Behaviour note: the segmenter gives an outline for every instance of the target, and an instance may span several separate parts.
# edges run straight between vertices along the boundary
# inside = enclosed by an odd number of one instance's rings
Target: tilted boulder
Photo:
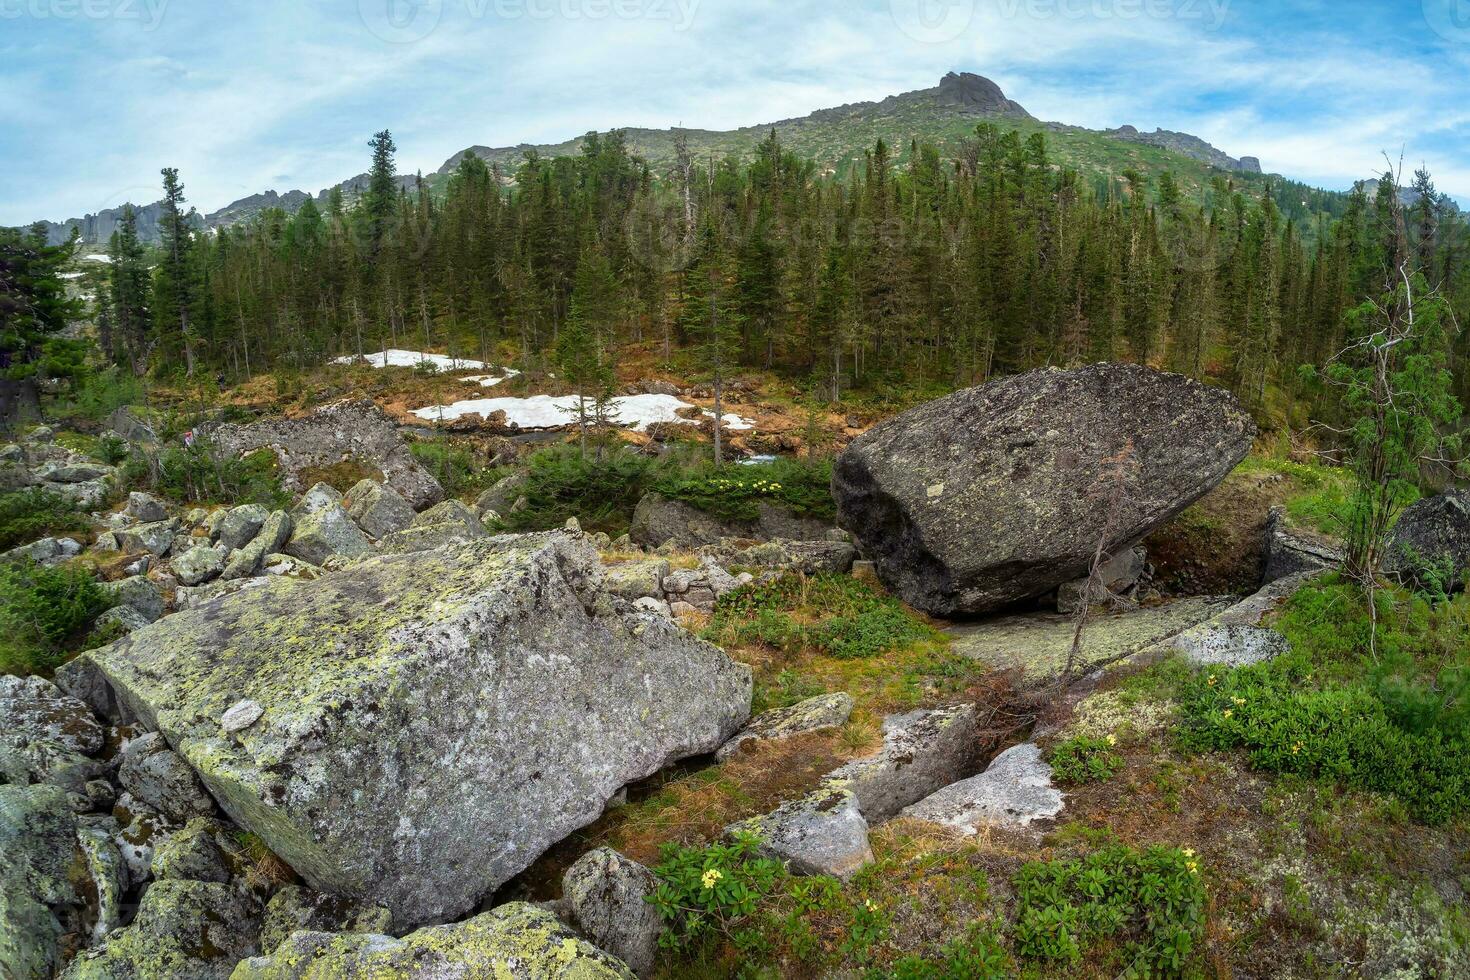
[[[1339,550],[1323,542],[1309,538],[1308,533],[1288,526],[1284,507],[1275,507],[1270,512],[1265,530],[1263,586],[1306,572],[1318,572],[1341,565],[1344,557]]]
[[[281,464],[288,489],[302,491],[300,476],[306,469],[330,467],[352,459],[381,471],[386,482],[418,509],[428,507],[443,499],[443,488],[415,459],[392,420],[368,399],[331,404],[299,419],[266,420],[245,425],[223,425],[210,434],[215,445],[228,454],[239,456],[264,448],[273,449]]]
[[[1001,380],[924,405],[884,423],[858,438],[836,462],[833,484],[841,523],[874,560],[883,581],[912,605],[940,617],[982,614],[1045,594],[1086,574],[1101,542],[1106,553],[1119,554],[1213,489],[1249,453],[1257,428],[1231,394],[1184,377],[1133,365],[1099,364],[1073,371],[1044,370]]]
[[[380,935],[337,935],[315,932],[298,932],[281,944],[272,955],[245,960],[237,966],[231,980],[438,980],[483,978],[499,980],[634,980],[624,964],[575,935],[549,912],[524,903],[511,903],[462,923],[423,929],[400,940]]]
[[[362,480],[346,494],[345,503],[350,515],[372,539],[381,539],[394,532],[403,530],[413,523],[416,515],[412,507],[403,496],[390,487],[372,480]]]
[[[594,821],[617,791],[683,758],[712,752],[748,719],[751,673],[716,648],[653,616],[634,612],[601,592],[598,555],[584,542],[553,534],[492,538],[457,549],[369,559],[305,586],[280,580],[191,609],[89,655],[136,715],[165,735],[235,822],[257,835],[316,889],[385,905],[403,928],[460,916],[571,832]],[[262,716],[243,731],[226,732],[222,716],[247,698],[262,706]]]
[[[324,565],[332,558],[358,558],[372,553],[374,549],[368,537],[341,506],[335,505],[295,518],[292,536],[284,548],[286,554],[318,566]]]
[[[276,511],[268,517],[258,533],[249,543],[234,553],[221,576],[227,582],[255,575],[266,558],[280,550],[290,538],[293,528],[293,521],[286,511]]]
[[[254,540],[272,513],[260,504],[247,504],[230,509],[220,518],[215,529],[217,542],[231,550],[236,550],[244,547]]]
[[[1470,490],[1453,490],[1415,503],[1402,515],[1391,537],[1382,570],[1407,584],[1419,587],[1434,586],[1449,592],[1464,588],[1470,567]]]

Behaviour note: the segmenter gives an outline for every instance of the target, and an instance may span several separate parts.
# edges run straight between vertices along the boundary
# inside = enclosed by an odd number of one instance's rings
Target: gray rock
[[[225,884],[173,880],[156,882],[144,893],[135,920],[129,927],[112,932],[101,946],[80,953],[63,974],[64,980],[229,980],[239,960],[257,954],[260,911],[253,898]]]
[[[1383,563],[1383,571],[1403,583],[1418,588],[1440,588],[1449,593],[1465,588],[1470,565],[1470,490],[1452,490],[1445,493],[1419,501],[1401,516],[1392,534]]]
[[[266,585],[266,578],[254,578],[227,580],[223,578],[203,586],[177,588],[175,595],[175,604],[178,610],[196,609],[226,595],[233,595]]]
[[[224,545],[207,546],[200,545],[176,556],[171,563],[172,571],[181,584],[191,587],[199,585],[217,578],[223,571],[227,563],[230,552]]]
[[[718,556],[726,566],[797,572],[808,575],[823,574],[846,574],[851,570],[857,557],[857,551],[851,543],[832,541],[800,541],[778,539],[752,546],[736,546],[727,542],[713,548],[701,549],[703,554]]]
[[[320,567],[288,555],[268,555],[265,560],[260,574],[275,577],[281,577],[308,581],[318,579],[325,571]]]
[[[477,537],[484,535],[484,529],[476,513],[461,501],[448,500],[416,516],[411,523],[411,527],[422,528],[450,524],[462,526],[468,534]]]
[[[102,750],[106,733],[85,703],[61,691],[55,684],[40,677],[20,677],[0,674],[0,740],[18,745],[50,743],[66,750],[92,756]]]
[[[1103,604],[1112,596],[1124,596],[1136,587],[1143,578],[1148,568],[1146,549],[1140,546],[1125,551],[1115,556],[1100,568],[1098,584],[1107,592],[1091,595],[1089,605]],[[1083,604],[1091,577],[1085,576],[1073,582],[1066,583],[1059,587],[1056,606],[1058,612],[1068,616],[1077,613]]]
[[[117,724],[129,723],[133,720],[124,707],[117,699],[115,693],[89,655],[84,653],[58,669],[54,676],[55,683],[60,690],[82,702],[97,716]]]
[[[619,961],[576,936],[551,913],[528,904],[514,902],[464,922],[422,929],[400,940],[380,935],[339,935],[300,931],[281,943],[273,955],[246,960],[239,965],[231,980],[314,980],[330,977],[340,980],[481,980],[633,980],[633,974]]]
[[[100,942],[122,924],[124,912],[124,903],[130,883],[130,874],[115,844],[112,834],[100,827],[78,828],[77,837],[79,848],[85,860],[88,874],[96,895],[96,917],[90,936],[92,943]]]
[[[528,480],[528,473],[516,473],[499,481],[477,499],[475,509],[483,521],[487,518],[489,513],[499,514],[508,513],[523,493]]]
[[[0,461],[0,492],[10,492],[27,489],[34,486],[37,481],[27,466],[20,462]]]
[[[141,613],[131,606],[120,606],[106,611],[98,617],[93,626],[93,633],[98,636],[125,635],[148,626],[151,622]]]
[[[227,581],[237,580],[255,575],[268,555],[279,552],[290,538],[293,528],[293,522],[289,514],[283,511],[278,511],[271,514],[254,539],[235,553],[227,564],[221,578]]]
[[[211,816],[214,811],[213,801],[190,768],[179,755],[170,749],[161,734],[152,732],[132,740],[123,748],[118,776],[120,785],[135,798],[170,819],[181,823],[198,816]]]
[[[115,472],[114,467],[84,462],[79,462],[60,466],[50,471],[47,477],[48,482],[74,485],[96,482],[112,476]]]
[[[439,550],[446,548],[461,548],[477,540],[482,540],[487,536],[484,532],[476,534],[460,522],[407,528],[390,534],[381,541],[379,550],[386,554],[408,554]]]
[[[826,787],[796,801],[786,803],[773,812],[728,828],[731,834],[750,833],[759,838],[762,852],[785,863],[792,873],[800,875],[825,875],[843,879],[850,878],[873,861],[868,825],[851,791],[837,787]]]
[[[307,516],[335,507],[345,507],[343,494],[327,483],[317,483],[308,489],[296,502],[291,511],[292,518],[298,521]]]
[[[219,827],[213,820],[195,819],[169,837],[156,848],[150,867],[154,878],[159,881],[172,880],[229,883],[231,876],[224,853],[217,841]]]
[[[139,410],[128,407],[121,407],[114,412],[109,421],[112,431],[128,442],[143,445],[156,445],[159,441],[153,426],[141,416]]]
[[[57,483],[49,484],[46,489],[60,496],[74,506],[85,511],[95,511],[105,506],[112,491],[112,480],[109,476],[95,480],[67,484]]]
[[[144,576],[133,576],[116,582],[101,583],[101,587],[118,606],[126,606],[135,610],[148,622],[155,622],[163,616],[166,608],[165,598],[156,585]]]
[[[76,839],[76,819],[62,789],[51,786],[0,785],[0,913],[0,974],[8,980],[50,980],[60,962],[59,946],[64,934],[82,932],[80,917],[85,880],[79,869],[85,868]]]
[[[7,443],[0,446],[0,463],[24,463],[26,458],[24,450],[18,445],[14,443]]]
[[[845,693],[833,693],[818,696],[788,707],[766,712],[754,719],[749,725],[717,751],[716,760],[723,762],[734,756],[745,744],[785,739],[802,734],[840,727],[846,723],[854,707],[852,696]]]
[[[236,703],[224,713],[221,719],[221,728],[228,733],[234,733],[242,731],[254,725],[264,714],[264,708],[256,701],[247,699]]]
[[[573,864],[563,876],[563,902],[568,922],[595,946],[620,959],[641,979],[653,976],[663,923],[660,914],[649,900],[657,888],[657,881],[648,869],[611,849],[601,848],[590,852]]]
[[[1040,747],[1029,743],[1013,747],[997,757],[984,773],[950,785],[902,811],[903,817],[941,824],[973,836],[981,826],[1024,828],[1036,821],[1055,818],[1063,808],[1063,794],[1053,786],[1051,767],[1042,760]]]
[[[166,520],[134,526],[116,533],[123,550],[130,553],[148,552],[158,559],[167,555],[173,544],[178,528],[178,521]]]
[[[246,546],[257,537],[265,523],[270,517],[270,512],[265,507],[255,504],[247,504],[226,511],[215,528],[211,529],[211,535],[218,543],[231,550],[237,550]]]
[[[1183,633],[1173,641],[1173,647],[1191,662],[1237,667],[1270,660],[1291,650],[1286,636],[1274,630],[1255,626],[1235,624],[1211,624],[1207,623]]]
[[[405,498],[390,487],[371,480],[363,480],[350,490],[346,496],[345,503],[349,514],[370,537],[377,540],[408,527],[415,521],[415,511]]]
[[[877,426],[856,440],[838,460],[833,475],[840,520],[873,559],[885,584],[915,607],[939,616],[977,615],[1042,595],[1085,574],[1100,540],[1111,554],[1123,551],[1213,489],[1248,453],[1257,429],[1229,392],[1139,366],[1100,363],[1074,371],[1045,370],[1004,379],[933,402]],[[1105,487],[1110,466],[1121,475],[1116,487]],[[1128,465],[1119,468],[1108,462],[1127,449]]]
[[[126,513],[134,520],[140,523],[154,523],[166,520],[168,516],[168,507],[164,502],[155,496],[144,492],[134,491],[129,493]]]
[[[1343,556],[1339,550],[1323,542],[1309,538],[1306,533],[1288,528],[1284,509],[1276,506],[1270,513],[1266,526],[1265,557],[1263,586],[1306,572],[1319,572],[1342,565]]]
[[[682,502],[649,492],[637,505],[629,533],[634,542],[647,548],[657,548],[668,545],[685,551],[718,544],[725,539],[777,539],[823,541],[831,527],[828,523],[799,516],[773,505],[761,505],[757,521],[745,522],[723,520]]]
[[[0,562],[29,561],[44,564],[55,562],[62,557],[62,546],[56,538],[46,537],[17,547],[0,554]]]
[[[309,468],[329,467],[351,459],[381,471],[385,480],[417,510],[431,506],[443,498],[443,491],[435,479],[416,461],[392,420],[367,398],[327,406],[299,419],[268,420],[243,426],[223,425],[211,433],[214,444],[230,455],[243,455],[262,448],[272,448],[280,461],[288,489],[300,491],[300,473]]]
[[[391,912],[381,907],[364,905],[351,900],[310,890],[299,886],[286,885],[266,905],[260,940],[260,949],[269,954],[297,932],[387,934],[392,928]]]
[[[637,610],[659,616],[666,619],[672,619],[673,613],[670,604],[664,600],[651,597],[644,597],[634,601],[633,606]]]
[[[402,926],[461,915],[571,832],[597,818],[612,794],[681,758],[713,752],[749,717],[750,671],[671,624],[619,607],[599,589],[600,563],[586,543],[554,535],[504,536],[454,550],[370,559],[304,587],[280,580],[170,617],[146,633],[91,654],[126,702],[178,747],[236,823],[253,832],[317,889],[384,904]],[[245,732],[230,736],[219,727],[222,712],[246,697],[265,707],[264,718]]]
[[[39,425],[28,432],[23,438],[25,442],[33,444],[49,444],[54,442],[55,436],[54,430],[50,427],[45,425]]]
[[[156,850],[166,844],[175,829],[160,815],[125,793],[117,802],[113,814],[127,825],[116,830],[113,840],[127,869],[130,880],[137,885],[152,878],[152,864]]]
[[[608,566],[605,579],[605,588],[611,593],[630,602],[645,598],[662,599],[664,595],[663,582],[669,574],[669,563],[662,559],[647,559]]]
[[[333,505],[296,518],[292,535],[284,549],[286,554],[320,566],[335,558],[353,559],[372,554],[372,543],[341,506]]]

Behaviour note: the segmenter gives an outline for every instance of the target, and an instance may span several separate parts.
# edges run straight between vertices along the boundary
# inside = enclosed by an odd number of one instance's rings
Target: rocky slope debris
[[[316,888],[388,906],[401,926],[443,921],[462,914],[570,832],[596,819],[615,792],[681,758],[712,752],[738,730],[750,713],[750,671],[663,619],[635,612],[601,591],[598,555],[583,541],[554,534],[495,538],[456,549],[364,560],[303,590],[281,580],[174,615],[88,656],[137,718],[161,733],[235,821],[258,836]],[[245,730],[227,732],[223,716],[244,699],[259,703],[263,714]]]
[[[987,613],[1039,596],[1086,574],[1100,543],[1107,553],[1120,554],[1215,487],[1247,455],[1256,433],[1255,424],[1229,393],[1186,378],[1132,365],[1100,364],[1074,371],[1045,370],[1004,379],[933,402],[886,422],[856,440],[839,459],[833,473],[840,522],[875,561],[882,581],[912,605],[932,614],[951,617]]]

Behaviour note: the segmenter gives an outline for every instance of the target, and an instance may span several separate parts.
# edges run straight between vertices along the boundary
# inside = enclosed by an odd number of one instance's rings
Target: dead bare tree
[[[1103,503],[1103,520],[1090,568],[1076,614],[1073,638],[1065,668],[1058,677],[1057,688],[1064,689],[1075,683],[1083,649],[1084,635],[1094,607],[1106,603],[1115,603],[1119,599],[1107,585],[1103,572],[1115,556],[1109,550],[1118,533],[1124,507],[1138,471],[1134,441],[1129,437],[1117,453],[1104,459],[1097,479],[1088,496]]]

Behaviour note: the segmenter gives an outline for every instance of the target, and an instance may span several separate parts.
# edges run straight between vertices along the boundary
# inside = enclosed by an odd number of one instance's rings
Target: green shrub
[[[34,488],[0,495],[0,552],[44,537],[88,531],[90,525],[87,519],[73,503],[53,492],[38,488]]]
[[[142,381],[130,371],[114,366],[101,371],[88,373],[82,380],[69,400],[57,408],[57,414],[63,418],[81,418],[96,421],[107,419],[120,407],[143,404],[146,396]]]
[[[803,576],[791,574],[765,585],[746,586],[719,599],[708,633],[716,642],[762,643],[791,653],[813,651],[841,659],[868,658],[915,643],[936,639],[939,633],[906,609],[897,599],[879,594],[865,584],[848,576],[832,575]]]
[[[65,661],[69,653],[78,649],[98,616],[112,606],[112,601],[85,567],[74,565],[47,567],[28,561],[0,563],[0,673],[27,674],[48,674]]]
[[[1016,975],[1013,961],[997,936],[987,929],[977,929],[971,937],[949,943],[936,960],[912,955],[894,963],[891,969],[870,974],[870,980],[890,977],[894,980],[1005,980]]]
[[[690,951],[717,937],[732,939],[738,926],[749,918],[787,876],[782,863],[760,856],[759,842],[753,835],[738,835],[729,843],[696,848],[667,844],[662,849],[660,863],[652,869],[658,884],[650,899],[667,926],[660,938],[660,947],[670,951]]]
[[[434,476],[450,498],[469,499],[477,496],[509,473],[506,469],[484,467],[471,450],[447,441],[420,441],[410,444],[410,451],[419,464]]]
[[[1077,785],[1108,780],[1123,768],[1124,759],[1112,749],[1116,741],[1111,738],[1098,738],[1079,736],[1060,743],[1052,749],[1049,760],[1055,781],[1062,785]]]
[[[559,446],[536,453],[531,459],[526,484],[522,492],[528,506],[516,513],[503,516],[507,526],[516,531],[548,530],[564,525],[569,518],[576,517],[585,530],[606,532],[615,536],[627,530],[638,502],[648,488],[655,474],[656,463],[647,457],[625,450],[612,451],[599,458],[594,454],[583,457],[575,447]]]
[[[797,514],[823,520],[835,520],[835,506],[831,493],[832,465],[830,461],[806,462],[794,460],[779,460],[769,464],[718,468],[705,466],[664,478],[653,487],[657,492],[723,519],[739,521],[755,521],[759,515],[759,504],[766,503],[782,506]]]
[[[1122,976],[1181,976],[1194,958],[1202,939],[1206,895],[1195,854],[1187,850],[1157,847],[1142,851],[1123,846],[1107,846],[1080,858],[1033,862],[1023,866],[1014,879],[1017,901],[1013,941],[1016,952],[1023,958],[1077,964],[1092,944],[1104,939],[1122,942]]]
[[[281,484],[278,460],[270,449],[261,449],[237,460],[216,453],[207,441],[200,440],[191,447],[169,447],[156,454],[135,451],[121,469],[122,480],[130,487],[147,489],[165,498],[182,503],[196,504],[211,503],[234,505],[253,503],[275,508],[288,506],[291,498]]]
[[[1466,811],[1470,792],[1470,733],[1429,725],[1416,732],[1396,721],[1389,703],[1375,693],[1370,679],[1354,683],[1314,682],[1309,664],[1298,656],[1229,671],[1203,671],[1182,692],[1180,741],[1188,751],[1245,750],[1257,770],[1331,780],[1354,788],[1384,793],[1401,800],[1416,819],[1437,826]]]

